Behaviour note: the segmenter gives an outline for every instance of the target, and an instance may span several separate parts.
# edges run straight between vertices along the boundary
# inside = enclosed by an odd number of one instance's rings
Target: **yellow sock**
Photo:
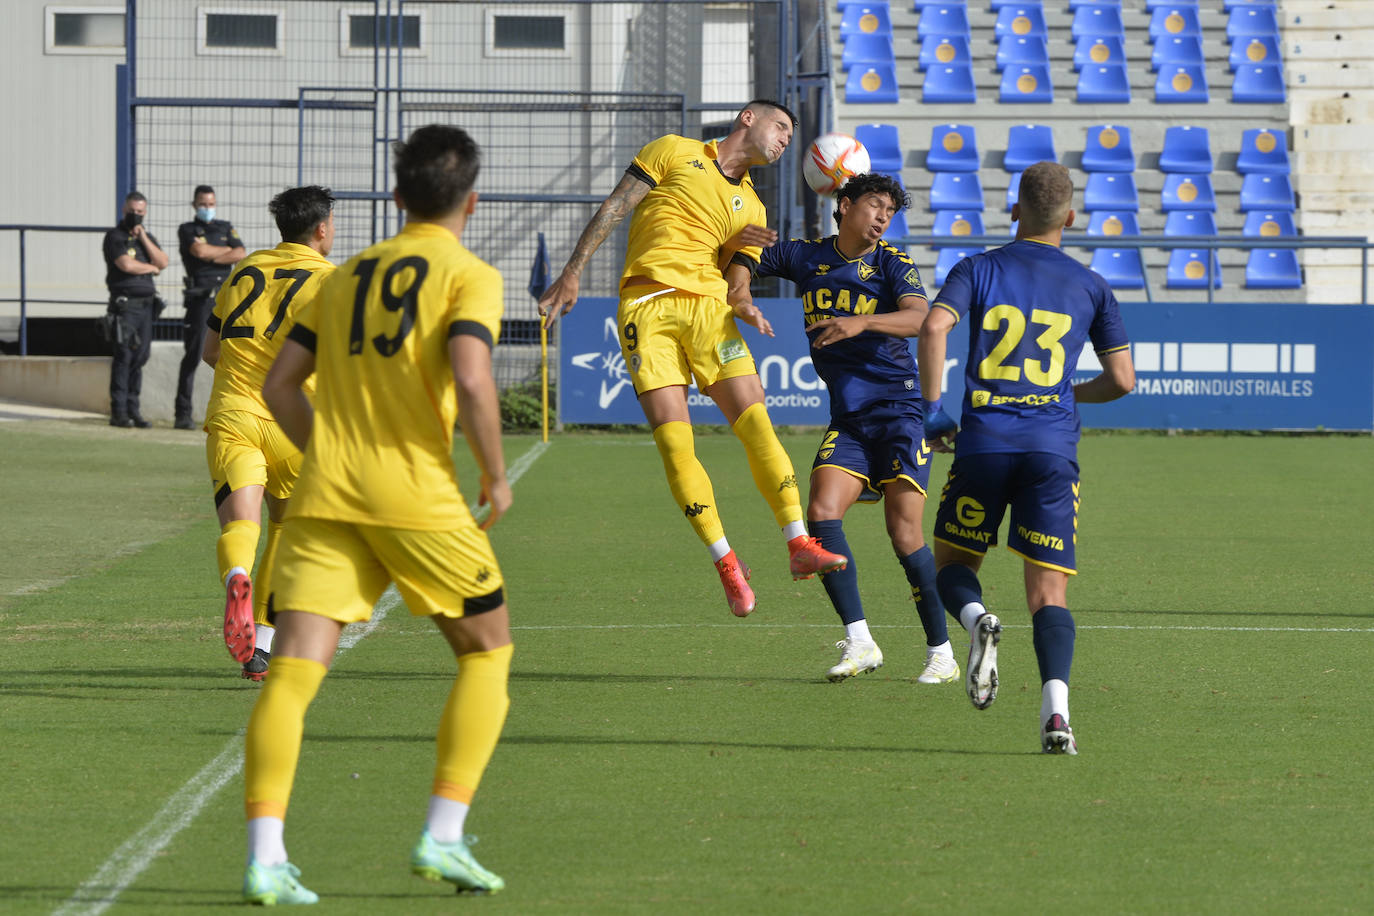
[[[266,544],[254,576],[254,618],[256,623],[265,625],[270,623],[267,619],[267,600],[270,593],[271,581],[271,568],[283,523],[268,521]]]
[[[704,544],[710,545],[724,538],[723,528],[715,505],[715,499],[710,479],[694,452],[693,432],[690,424],[679,421],[672,421],[656,427],[653,432],[673,497]]]
[[[731,428],[745,448],[753,478],[758,489],[768,503],[780,528],[802,520],[803,516],[796,476],[791,460],[781,444],[762,402],[752,405],[743,412]]]
[[[302,739],[305,714],[327,672],[326,666],[314,661],[291,657],[274,657],[271,662],[271,676],[267,678],[250,717],[245,740],[245,809],[247,818],[270,817],[284,819],[293,782]]]
[[[513,645],[508,644],[492,650],[467,654],[458,658],[459,671],[442,714],[437,739],[437,762],[432,793],[469,805],[498,741],[510,703],[507,688]],[[275,662],[272,677],[276,677]]]
[[[240,567],[247,571],[251,571],[254,565],[260,532],[260,524],[249,520],[233,520],[224,525],[217,541],[217,554],[221,584],[233,567]]]

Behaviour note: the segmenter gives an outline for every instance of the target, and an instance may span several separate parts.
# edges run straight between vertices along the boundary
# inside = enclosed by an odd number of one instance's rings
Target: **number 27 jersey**
[[[967,315],[969,337],[961,427],[956,444],[958,454],[1044,451],[1075,460],[1080,423],[1072,389],[1074,372],[1084,343],[1090,341],[1099,355],[1126,349],[1129,343],[1116,300],[1107,282],[1053,245],[1032,240],[1018,240],[1000,248],[960,260],[951,271],[931,308],[945,308],[961,320]]]
[[[395,236],[369,247],[337,270],[302,311],[290,338],[316,353],[315,417],[302,470],[287,514],[408,529],[449,530],[472,522],[461,493],[451,455],[457,412],[456,388],[448,347],[451,336],[472,335],[492,346],[497,339],[504,302],[501,273],[469,252],[448,229],[429,222],[411,222]]]

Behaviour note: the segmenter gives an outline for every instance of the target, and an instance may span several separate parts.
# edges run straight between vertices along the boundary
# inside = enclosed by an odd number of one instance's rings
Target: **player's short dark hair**
[[[785,114],[790,120],[795,131],[799,124],[798,118],[792,111],[782,104],[774,100],[761,98],[751,100],[741,111],[760,108],[769,108],[778,110]]]
[[[461,128],[448,125],[432,124],[417,129],[404,141],[398,141],[393,148],[395,156],[396,189],[406,208],[414,216],[425,220],[441,217],[461,204],[475,183],[480,167],[481,150],[477,143]]]
[[[334,200],[330,189],[315,185],[287,189],[273,197],[269,204],[269,210],[274,218],[284,241],[303,243],[308,242],[315,228],[329,218]]]
[[[840,199],[848,199],[853,203],[866,194],[870,193],[887,194],[899,211],[908,209],[911,203],[909,195],[895,178],[885,174],[872,172],[856,175],[848,179],[835,195],[837,204]],[[837,225],[841,222],[841,214],[838,206],[832,215]]]
[[[137,190],[132,190],[125,195],[124,200],[125,204],[137,201],[147,202],[146,196]]]
[[[196,186],[193,192],[193,199],[203,194],[209,194],[213,195],[216,193],[214,188],[206,183]]]
[[[1072,204],[1073,184],[1067,168],[1055,162],[1041,161],[1027,168],[1022,175],[1019,192],[1019,234],[1035,235],[1062,228]]]

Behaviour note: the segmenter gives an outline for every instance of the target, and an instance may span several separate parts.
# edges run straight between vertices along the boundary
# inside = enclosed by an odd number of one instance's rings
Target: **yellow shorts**
[[[304,456],[275,422],[246,411],[228,411],[209,418],[205,424],[207,461],[217,502],[229,493],[250,485],[261,485],[275,497],[286,498],[290,496]]]
[[[289,517],[283,528],[270,578],[269,612],[306,611],[344,623],[367,621],[385,588],[393,581],[413,615],[459,617],[494,609],[504,603],[502,575],[486,534],[475,524],[452,530],[408,530],[306,517]]]
[[[617,319],[622,353],[637,394],[663,387],[690,384],[694,377],[701,390],[723,379],[756,374],[755,362],[737,327],[732,309],[722,300],[671,289],[656,290],[652,287],[632,286],[622,292]]]

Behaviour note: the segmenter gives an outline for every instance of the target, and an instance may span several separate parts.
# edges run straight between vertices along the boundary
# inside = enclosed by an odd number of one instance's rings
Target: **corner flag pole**
[[[540,334],[541,400],[542,442],[548,443],[549,415],[548,345],[548,332],[541,315],[539,323]],[[547,251],[544,233],[537,234],[537,250],[531,269],[528,291],[537,300],[542,296],[549,284],[549,272]]]

